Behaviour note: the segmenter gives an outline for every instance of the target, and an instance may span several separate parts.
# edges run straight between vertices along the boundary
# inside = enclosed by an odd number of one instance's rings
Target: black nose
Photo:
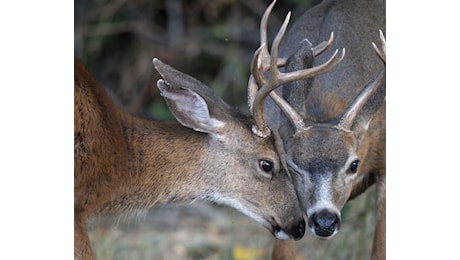
[[[334,234],[334,232],[338,229],[340,225],[340,221],[338,216],[337,215],[326,210],[323,210],[318,213],[312,215],[309,219],[309,226],[313,228],[314,229],[314,233],[318,236],[327,238]]]
[[[297,225],[291,232],[292,235],[295,240],[300,240],[303,236],[305,233],[305,221],[302,219]]]

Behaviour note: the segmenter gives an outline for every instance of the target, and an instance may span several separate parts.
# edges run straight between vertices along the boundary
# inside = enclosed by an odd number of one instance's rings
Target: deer
[[[319,4],[308,10],[297,20],[280,45],[279,49],[273,49],[269,52],[267,46],[267,21],[275,2],[274,0],[264,13],[260,27],[261,43],[251,62],[251,74],[248,84],[248,100],[254,100],[257,89],[267,89],[270,93],[264,104],[258,106],[265,106],[265,115],[263,119],[282,141],[281,159],[292,176],[302,209],[306,216],[309,228],[314,235],[321,239],[330,239],[339,231],[341,223],[341,210],[345,203],[361,194],[375,184],[378,191],[375,205],[376,219],[371,259],[385,259],[386,196],[385,137],[385,89],[386,39],[380,29],[381,50],[375,45],[378,28],[385,30],[385,0],[325,0]],[[313,73],[309,77],[294,81],[284,82],[299,70],[304,70],[323,62],[325,58],[318,54],[334,52],[328,47],[335,45],[343,47],[343,57],[347,48],[347,58],[340,59],[340,64],[326,73]],[[272,251],[272,259],[295,259],[295,242],[275,240]],[[313,45],[329,33],[329,40]],[[338,35],[337,41],[333,41],[334,35]]]
[[[301,239],[305,232],[306,225],[292,179],[279,156],[281,140],[268,128],[263,118],[264,101],[271,92],[263,88],[249,101],[257,104],[250,114],[242,112],[226,103],[202,82],[169,66],[157,58],[152,59],[154,66],[162,78],[156,82],[160,92],[177,121],[159,121],[140,118],[127,113],[113,103],[106,92],[79,60],[75,57],[74,66],[74,254],[76,259],[92,259],[93,255],[87,231],[88,218],[104,215],[116,214],[149,208],[161,204],[200,201],[206,201],[229,206],[241,212],[264,226],[277,239]],[[296,79],[306,77],[313,73],[330,70],[339,62],[334,54],[329,61],[319,66],[298,71]],[[280,31],[286,30],[286,21]],[[279,45],[280,36],[275,44]]]
[[[74,145],[74,253],[76,259],[92,259],[92,252],[87,231],[87,218],[107,214],[114,214],[152,207],[159,204],[178,202],[209,201],[233,207],[260,223],[279,239],[300,239],[305,231],[305,223],[292,182],[286,171],[282,169],[273,135],[262,137],[255,135],[252,129],[261,128],[250,117],[229,106],[208,87],[192,77],[182,73],[155,58],[153,64],[162,77],[156,84],[178,122],[166,122],[143,119],[128,114],[114,105],[105,91],[76,58],[74,64]]]

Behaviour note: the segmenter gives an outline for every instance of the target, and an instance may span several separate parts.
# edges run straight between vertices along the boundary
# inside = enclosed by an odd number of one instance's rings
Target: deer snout
[[[305,227],[306,225],[304,220],[302,219],[298,224],[294,226],[290,232],[295,240],[300,240],[303,236],[305,233]]]
[[[279,226],[274,226],[273,228],[275,237],[282,240],[285,240],[293,238],[295,240],[300,240],[303,236],[305,233],[305,222],[302,218],[300,221],[293,225],[287,228],[283,229]]]
[[[338,215],[327,210],[321,210],[320,212],[312,214],[309,218],[308,222],[309,226],[314,234],[320,238],[324,239],[328,239],[332,237],[332,236],[336,234],[340,227],[340,218]]]

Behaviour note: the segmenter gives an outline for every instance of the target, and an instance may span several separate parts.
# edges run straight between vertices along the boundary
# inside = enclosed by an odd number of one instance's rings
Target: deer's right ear
[[[161,92],[161,94],[165,99],[168,106],[173,114],[180,123],[185,126],[193,129],[197,131],[213,134],[219,134],[225,125],[225,123],[214,118],[210,114],[208,105],[204,98],[197,93],[189,89],[173,87],[168,83],[161,79],[156,83]]]

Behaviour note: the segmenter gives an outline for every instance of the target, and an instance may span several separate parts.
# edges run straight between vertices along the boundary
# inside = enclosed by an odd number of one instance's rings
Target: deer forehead
[[[300,167],[305,168],[318,167],[316,166],[326,167],[330,170],[337,171],[337,167],[342,168],[351,158],[356,156],[356,140],[352,133],[340,130],[334,127],[322,127],[311,127],[296,134],[293,139],[292,147],[289,153],[292,161]]]
[[[218,140],[211,140],[212,144],[218,147],[214,151],[220,151],[225,153],[239,158],[244,156],[245,154],[246,158],[244,159],[252,159],[256,158],[263,159],[270,159],[275,161],[278,160],[278,154],[276,150],[275,142],[274,138],[270,136],[266,138],[262,138],[255,135],[252,132],[249,128],[242,125],[234,125],[233,129],[230,129],[223,134],[225,138]]]

